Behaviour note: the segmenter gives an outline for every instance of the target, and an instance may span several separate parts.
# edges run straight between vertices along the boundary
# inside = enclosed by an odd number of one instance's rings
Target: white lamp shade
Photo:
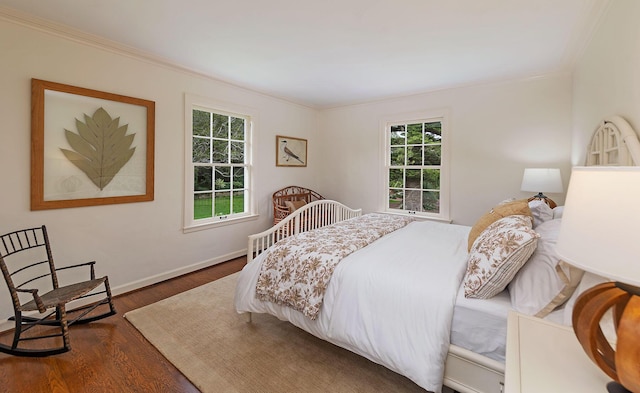
[[[611,279],[636,286],[640,286],[640,194],[640,167],[574,167],[572,172],[563,213],[561,227],[555,250],[563,260],[586,271]]]
[[[563,193],[563,186],[561,176],[560,169],[556,168],[526,168],[522,179],[521,190],[530,192],[555,193]]]

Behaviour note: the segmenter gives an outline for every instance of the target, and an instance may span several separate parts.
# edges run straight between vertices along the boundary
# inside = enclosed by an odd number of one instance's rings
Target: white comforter
[[[238,312],[268,313],[290,322],[316,336],[352,351],[406,376],[428,391],[441,392],[445,361],[449,343],[452,315],[458,289],[466,267],[468,227],[427,221],[417,221],[382,238],[345,258],[336,268],[327,288],[319,316],[314,322],[298,311],[256,299],[255,290],[261,263],[266,253],[260,255],[245,267],[240,275],[235,297],[235,305]]]

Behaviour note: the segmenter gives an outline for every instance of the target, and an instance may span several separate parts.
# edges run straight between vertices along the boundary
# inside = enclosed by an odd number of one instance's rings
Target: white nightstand
[[[509,314],[507,340],[505,380],[505,393],[571,393],[575,392],[586,393],[607,393],[606,384],[612,380],[590,360],[580,345],[571,327],[556,324],[541,319],[513,312]]]

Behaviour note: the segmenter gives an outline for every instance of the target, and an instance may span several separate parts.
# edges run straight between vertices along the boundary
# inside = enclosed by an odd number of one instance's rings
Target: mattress
[[[506,289],[490,299],[470,299],[464,297],[464,285],[461,285],[457,295],[453,316],[450,340],[452,344],[503,363],[505,362],[507,323],[507,316],[512,309],[509,291]],[[562,323],[563,310],[559,309],[548,315],[545,319],[558,323]]]
[[[510,295],[506,289],[490,299],[470,299],[464,297],[464,284],[459,289],[454,309],[450,339],[452,344],[501,362],[505,361],[507,322],[507,317],[511,307]]]

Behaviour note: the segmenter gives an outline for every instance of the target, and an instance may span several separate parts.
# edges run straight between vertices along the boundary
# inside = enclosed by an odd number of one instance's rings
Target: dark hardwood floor
[[[123,316],[126,312],[155,302],[241,270],[247,259],[242,257],[132,292],[115,297],[115,303],[118,314],[96,322],[71,327],[70,332],[72,350],[64,354],[43,358],[16,357],[0,353],[0,392],[19,393],[53,392],[57,393],[74,392],[200,392],[143,337]],[[8,343],[12,335],[0,334],[0,342]]]

